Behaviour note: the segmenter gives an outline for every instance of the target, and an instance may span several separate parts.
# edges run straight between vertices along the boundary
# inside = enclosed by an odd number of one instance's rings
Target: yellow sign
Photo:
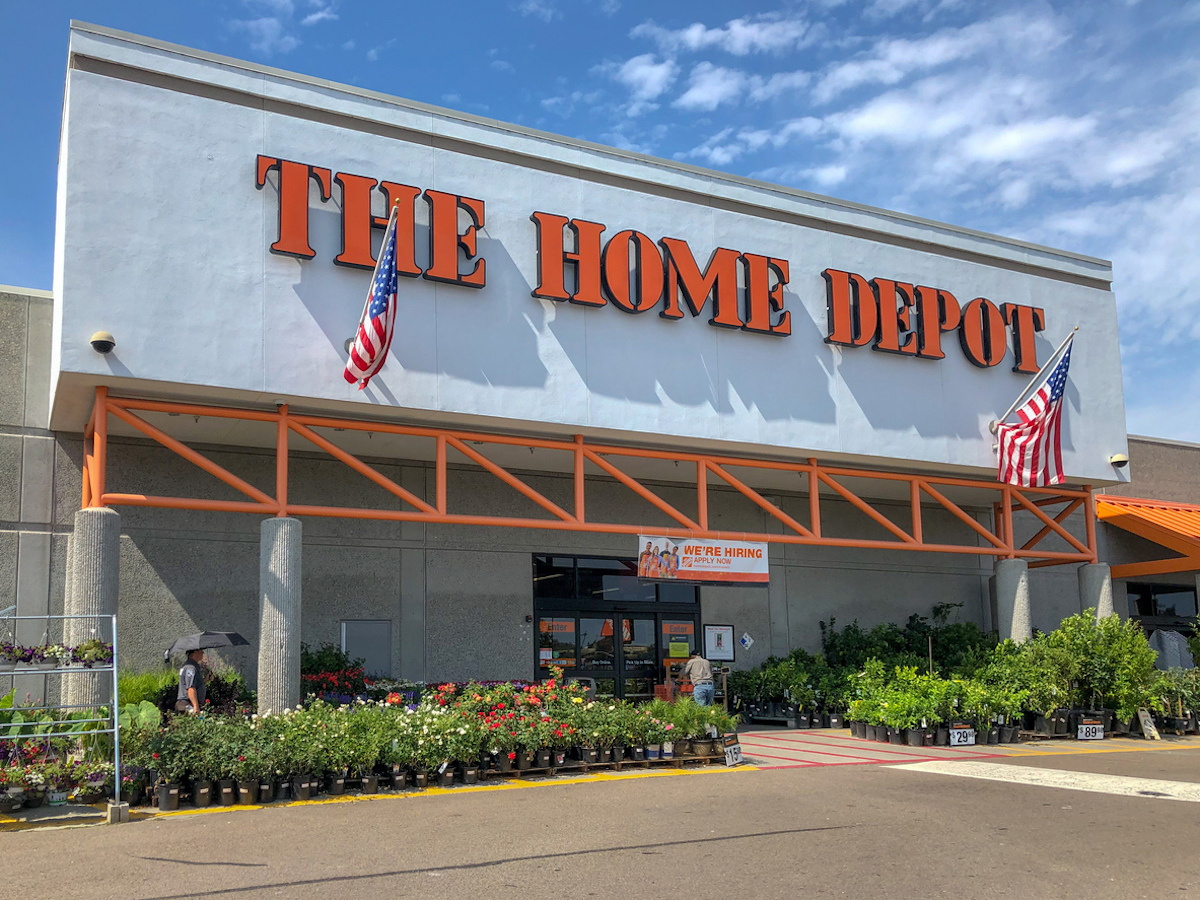
[[[669,644],[669,658],[687,658],[690,653],[689,643],[686,641],[671,641]]]

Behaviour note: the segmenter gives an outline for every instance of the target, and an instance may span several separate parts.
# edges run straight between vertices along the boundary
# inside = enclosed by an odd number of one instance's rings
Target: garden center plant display
[[[824,723],[830,713],[848,710],[853,735],[883,741],[924,745],[948,742],[950,725],[972,726],[981,744],[1014,741],[1021,730],[1051,734],[1075,733],[1073,719],[1101,717],[1106,733],[1123,733],[1135,727],[1138,708],[1156,711],[1161,728],[1181,732],[1197,730],[1196,712],[1200,709],[1200,674],[1197,670],[1162,672],[1155,669],[1155,655],[1139,625],[1111,616],[1098,621],[1092,611],[1066,618],[1055,631],[1037,635],[1026,643],[998,642],[973,625],[947,624],[948,606],[935,607],[931,622],[913,615],[906,626],[880,625],[866,632],[855,623],[840,632],[822,622],[823,653],[813,655],[799,649],[785,658],[770,658],[756,671],[733,673],[729,687],[740,707],[754,717],[788,716],[801,725]]]
[[[242,802],[268,802],[281,795],[304,799],[320,789],[336,795],[352,785],[373,793],[381,776],[392,787],[477,780],[484,773],[657,758],[673,737],[696,744],[676,751],[709,757],[713,754],[712,737],[734,731],[737,722],[718,707],[701,707],[689,699],[640,707],[617,700],[589,701],[581,684],[563,683],[561,669],[545,683],[445,684],[428,689],[417,704],[394,692],[383,700],[333,704],[315,698],[295,709],[247,715],[170,716],[165,725],[132,722],[123,734],[125,760],[139,770],[154,770],[165,789],[159,800],[169,802],[181,792],[202,804],[215,794],[217,803],[236,797]]]

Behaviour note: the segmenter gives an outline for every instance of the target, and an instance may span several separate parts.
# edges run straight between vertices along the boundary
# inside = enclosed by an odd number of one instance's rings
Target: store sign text
[[[791,335],[791,312],[785,309],[784,290],[791,276],[788,260],[718,246],[702,267],[685,240],[664,235],[657,240],[633,229],[618,230],[605,240],[606,224],[540,211],[529,216],[536,230],[538,252],[535,297],[593,307],[611,306],[631,315],[655,310],[668,321],[708,314],[709,325],[778,336]],[[321,203],[330,201],[334,183],[341,191],[341,250],[333,259],[334,264],[371,270],[376,263],[371,249],[374,230],[386,228],[387,219],[371,212],[374,192],[382,192],[388,208],[397,207],[397,268],[401,275],[475,288],[486,286],[486,261],[478,253],[478,232],[486,224],[483,200],[346,173],[260,154],[256,162],[256,186],[263,188],[272,170],[278,174],[278,238],[269,246],[272,252],[310,260],[316,255],[309,241],[309,187],[315,184]],[[949,290],[827,268],[822,273],[826,283],[827,343],[853,348],[871,345],[873,350],[927,359],[944,359],[943,335],[955,331],[963,354],[982,369],[998,365],[1005,357],[1011,331],[1015,373],[1037,372],[1035,335],[1046,327],[1043,309],[977,297],[963,306]],[[417,198],[428,204],[428,264],[423,268],[416,262]]]

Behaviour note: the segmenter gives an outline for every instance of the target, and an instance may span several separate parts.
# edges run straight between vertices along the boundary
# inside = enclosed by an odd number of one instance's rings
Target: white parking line
[[[1200,784],[1194,783],[1047,769],[972,761],[936,761],[882,767],[894,770],[930,773],[1030,785],[1144,798],[1200,802]]]

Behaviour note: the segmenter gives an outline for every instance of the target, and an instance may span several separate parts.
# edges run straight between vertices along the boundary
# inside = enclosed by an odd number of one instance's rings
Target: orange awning
[[[1181,554],[1177,557],[1154,561],[1113,566],[1111,573],[1113,577],[1134,577],[1200,570],[1200,506],[1156,500],[1129,498],[1110,495],[1096,495],[1095,500],[1096,514],[1100,520]]]

